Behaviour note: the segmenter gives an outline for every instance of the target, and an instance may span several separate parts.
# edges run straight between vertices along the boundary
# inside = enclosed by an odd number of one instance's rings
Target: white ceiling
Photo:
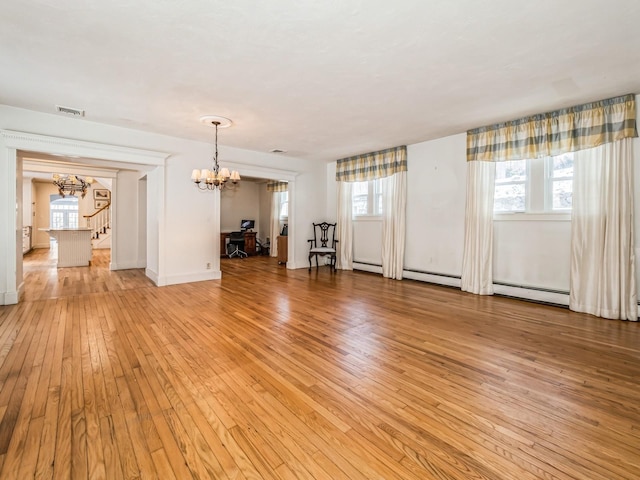
[[[491,123],[627,93],[640,93],[640,0],[272,0],[268,1],[246,0],[3,0],[0,17],[0,103],[54,114],[55,104],[86,109],[86,120],[212,142],[212,131],[197,120],[201,115],[214,114],[232,118],[234,127],[220,131],[220,144],[266,152],[274,148],[286,150],[290,156],[328,161],[354,154],[432,139]]]

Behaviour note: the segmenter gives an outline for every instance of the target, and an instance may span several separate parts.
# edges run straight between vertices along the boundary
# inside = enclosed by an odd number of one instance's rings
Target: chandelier
[[[87,190],[93,182],[93,178],[89,177],[83,179],[74,175],[67,175],[53,174],[53,182],[58,188],[59,193],[63,198],[67,195],[72,196],[76,196],[77,193],[81,193],[81,198],[84,198]]]
[[[196,169],[192,171],[191,179],[200,190],[215,190],[216,188],[220,190],[228,186],[228,181],[235,185],[241,180],[239,173],[235,170],[230,173],[229,168],[220,168],[218,161],[218,128],[224,128],[228,127],[232,124],[231,120],[223,117],[213,116],[209,116],[201,117],[200,121],[207,125],[215,127],[215,153],[213,159],[212,169]]]

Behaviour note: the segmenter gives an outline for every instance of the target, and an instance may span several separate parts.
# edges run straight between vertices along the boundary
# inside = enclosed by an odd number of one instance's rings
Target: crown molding
[[[170,153],[92,142],[61,137],[50,136],[10,130],[0,130],[0,134],[6,146],[14,149],[61,155],[92,158],[144,165],[163,166]]]

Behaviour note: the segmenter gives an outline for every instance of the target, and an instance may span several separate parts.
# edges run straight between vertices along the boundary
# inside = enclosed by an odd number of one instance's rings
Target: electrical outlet
[[[211,269],[211,263],[207,262],[206,265],[206,269]]]

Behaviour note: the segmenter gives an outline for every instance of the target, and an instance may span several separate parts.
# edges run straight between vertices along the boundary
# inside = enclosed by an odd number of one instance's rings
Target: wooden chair
[[[320,223],[313,223],[314,238],[307,241],[310,243],[309,260],[309,271],[311,271],[312,263],[312,257],[315,256],[316,262],[316,266],[318,269],[318,256],[325,256],[329,255],[331,260],[331,266],[335,271],[336,267],[336,245],[338,241],[335,236],[336,223],[332,224],[325,222]]]

